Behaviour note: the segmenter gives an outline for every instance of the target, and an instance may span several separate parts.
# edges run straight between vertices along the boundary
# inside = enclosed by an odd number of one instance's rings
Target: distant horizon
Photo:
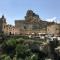
[[[59,8],[60,4],[60,0],[0,0],[0,18],[4,13],[5,18],[7,19],[7,23],[10,24],[14,25],[14,21],[20,19],[24,19],[24,18],[26,14],[27,10],[33,10],[36,14],[40,15],[38,16],[44,20],[49,21],[54,21],[60,23],[60,6]]]

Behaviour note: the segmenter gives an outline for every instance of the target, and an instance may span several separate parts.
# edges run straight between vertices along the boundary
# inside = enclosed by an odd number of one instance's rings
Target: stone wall
[[[52,34],[56,36],[59,35],[60,35],[60,24],[52,24],[54,25],[47,26],[47,32],[48,34]]]

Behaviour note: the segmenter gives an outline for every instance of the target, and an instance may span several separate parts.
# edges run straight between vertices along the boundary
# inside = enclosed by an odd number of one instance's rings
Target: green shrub
[[[6,44],[9,46],[16,46],[16,40],[14,38],[10,38],[12,39],[6,41]]]

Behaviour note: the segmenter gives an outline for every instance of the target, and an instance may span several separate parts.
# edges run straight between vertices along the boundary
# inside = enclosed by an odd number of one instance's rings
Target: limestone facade
[[[53,22],[48,22],[43,20],[38,16],[40,15],[38,15],[31,10],[28,10],[27,12],[24,20],[15,20],[15,26],[8,24],[7,25],[6,18],[5,19],[4,14],[0,19],[0,34],[3,33],[6,35],[26,35],[33,34],[37,35],[41,33],[44,34],[51,34],[55,36],[60,36],[60,24]]]
[[[18,33],[25,35],[25,34],[29,34],[36,33],[34,34],[42,33],[46,33],[46,24],[47,22],[46,21],[42,21],[39,17],[39,15],[35,14],[32,10],[28,10],[25,17],[25,20],[15,20],[15,26],[18,30],[19,29],[20,32]]]
[[[60,36],[60,24],[54,24],[47,26],[47,33],[50,34],[54,35],[55,36]]]
[[[56,35],[60,35],[60,24],[54,22],[50,22],[44,21],[40,19],[39,15],[35,14],[32,10],[28,10],[27,12],[24,20],[15,20],[15,26],[19,31],[19,33],[23,35],[35,33],[36,34],[42,33],[43,35],[43,33],[48,34],[52,34],[56,36]]]
[[[6,19],[4,16],[4,14],[0,19],[0,34],[9,35],[14,35],[15,33],[15,26],[14,26],[7,24]]]

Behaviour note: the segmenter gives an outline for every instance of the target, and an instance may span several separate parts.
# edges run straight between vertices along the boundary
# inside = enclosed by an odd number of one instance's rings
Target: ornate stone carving
[[[26,14],[25,19],[27,22],[35,22],[33,21],[37,22],[38,19],[39,21],[39,15],[35,14],[32,10],[28,10]]]

